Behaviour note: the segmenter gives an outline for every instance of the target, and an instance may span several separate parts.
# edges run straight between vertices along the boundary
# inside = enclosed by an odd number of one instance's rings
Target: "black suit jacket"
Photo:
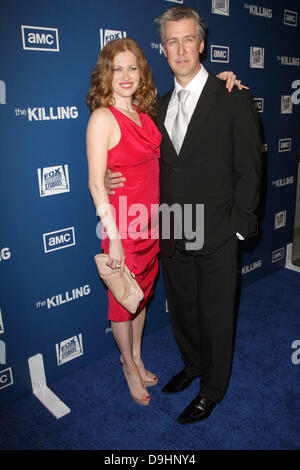
[[[204,246],[194,251],[203,253],[216,250],[221,244],[237,232],[246,237],[256,221],[254,211],[258,204],[261,173],[261,143],[259,133],[259,120],[250,92],[246,90],[239,91],[235,86],[230,94],[224,82],[210,73],[190,121],[179,156],[177,155],[164,124],[167,109],[173,89],[160,99],[156,123],[162,134],[160,172],[160,197],[161,207],[165,204],[171,206],[175,203],[181,205],[183,218],[175,223],[181,224],[184,238],[184,218],[190,218],[183,209],[186,204],[193,208],[193,228],[200,230],[199,221],[195,214],[197,204],[204,204]],[[169,257],[175,249],[174,226],[169,237],[165,238],[163,233],[160,238],[160,250]]]

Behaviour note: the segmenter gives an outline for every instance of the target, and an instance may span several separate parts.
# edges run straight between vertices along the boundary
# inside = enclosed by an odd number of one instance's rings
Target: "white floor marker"
[[[33,393],[52,414],[58,419],[68,414],[71,410],[50,390],[47,386],[44,367],[43,358],[42,354],[38,354],[33,356],[28,359],[28,363],[29,367],[31,380],[32,384]]]
[[[292,261],[292,254],[293,244],[291,243],[287,245],[286,255],[286,259],[285,268],[290,269],[295,271],[300,272],[300,267],[293,264]]]

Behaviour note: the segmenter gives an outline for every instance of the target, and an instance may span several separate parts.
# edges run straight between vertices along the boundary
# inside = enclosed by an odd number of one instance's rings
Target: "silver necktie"
[[[178,99],[178,108],[177,113],[172,130],[171,135],[171,139],[176,150],[177,154],[179,154],[186,132],[188,125],[188,114],[186,109],[185,104],[187,98],[190,93],[188,90],[182,89],[177,93]]]

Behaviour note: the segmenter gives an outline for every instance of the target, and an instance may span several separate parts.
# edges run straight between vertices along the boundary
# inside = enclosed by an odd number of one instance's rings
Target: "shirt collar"
[[[188,84],[184,89],[189,91],[199,98],[208,77],[208,73],[202,63],[199,71],[195,76]],[[180,89],[184,88],[177,82],[176,78],[174,78],[174,79],[174,91],[176,95]]]

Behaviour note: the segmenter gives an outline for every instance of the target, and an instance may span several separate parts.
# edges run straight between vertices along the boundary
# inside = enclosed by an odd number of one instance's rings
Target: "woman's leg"
[[[146,400],[144,399],[149,396],[148,392],[143,382],[136,364],[133,357],[133,328],[132,321],[124,322],[119,322],[111,321],[111,326],[114,337],[121,353],[121,357],[123,358],[123,370],[131,395],[138,400],[145,400],[149,402],[149,398]]]
[[[132,322],[133,340],[133,359],[140,373],[142,379],[147,386],[154,385],[157,383],[157,377],[146,369],[145,368],[142,359],[142,340],[145,322],[146,316],[146,306],[134,319]]]

